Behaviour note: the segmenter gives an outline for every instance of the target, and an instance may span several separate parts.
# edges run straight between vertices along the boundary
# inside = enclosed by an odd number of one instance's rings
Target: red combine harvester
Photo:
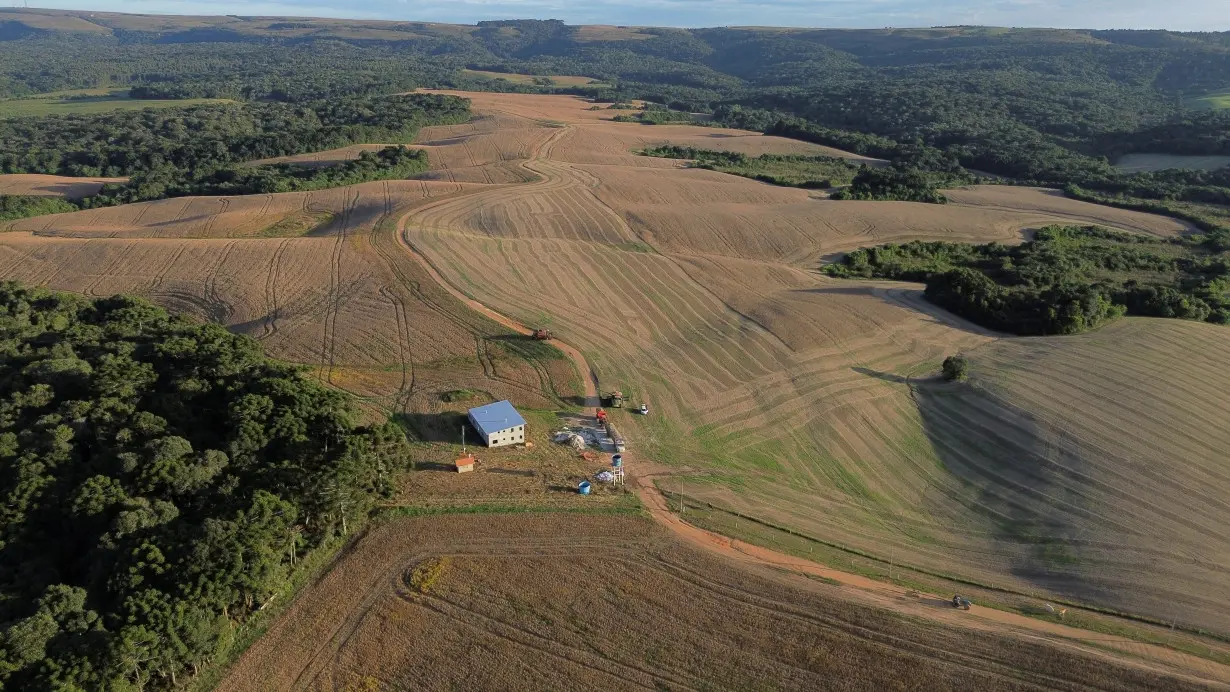
[[[545,341],[551,339],[551,333],[548,329],[542,328],[537,328],[532,331],[531,337],[535,340]]]

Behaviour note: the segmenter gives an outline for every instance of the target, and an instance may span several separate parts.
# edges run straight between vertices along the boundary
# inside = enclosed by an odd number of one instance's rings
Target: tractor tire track
[[[320,358],[321,367],[320,380],[331,384],[336,350],[335,342],[337,313],[340,307],[341,297],[340,283],[341,279],[341,263],[349,224],[359,196],[358,191],[347,188],[344,192],[343,209],[338,225],[337,241],[333,245],[330,263],[330,283],[325,302],[325,315]]]
[[[278,285],[280,277],[280,269],[285,252],[292,239],[288,238],[280,242],[272,255],[267,272],[265,289],[266,314],[262,326],[262,333],[258,340],[264,340],[275,335],[278,330],[278,321],[280,317],[280,308],[278,296]]]

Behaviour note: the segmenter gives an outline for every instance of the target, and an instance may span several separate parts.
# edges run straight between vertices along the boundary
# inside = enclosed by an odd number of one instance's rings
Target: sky
[[[701,0],[362,0],[66,0],[37,0],[30,5],[52,8],[164,14],[221,14],[330,17],[469,23],[481,20],[518,18],[561,19],[571,24],[604,24],[696,27],[738,25],[860,28],[933,26],[958,24],[1071,28],[1158,28],[1193,31],[1230,31],[1230,0]]]

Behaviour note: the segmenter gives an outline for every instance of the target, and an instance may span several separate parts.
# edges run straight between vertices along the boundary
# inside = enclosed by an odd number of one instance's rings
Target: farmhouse
[[[525,421],[509,401],[505,400],[479,407],[469,409],[468,414],[470,422],[488,447],[495,447],[523,443],[525,439]]]

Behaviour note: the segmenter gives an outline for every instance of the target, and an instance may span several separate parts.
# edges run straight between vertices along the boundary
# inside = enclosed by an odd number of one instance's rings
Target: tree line
[[[286,587],[303,556],[360,525],[376,501],[392,492],[392,477],[409,464],[408,442],[394,425],[358,427],[348,398],[307,378],[298,368],[269,360],[255,341],[212,324],[196,324],[138,299],[119,297],[92,300],[7,283],[0,286],[0,685],[7,689],[162,689],[179,685],[234,644],[236,628]]]
[[[1053,226],[1039,230],[1033,239],[1018,246],[915,241],[853,251],[824,269],[832,276],[888,279],[926,282],[926,298],[985,327],[1022,335],[1071,334],[1094,328],[1125,314],[1190,319],[1221,324],[1230,323],[1230,251],[1210,247],[1203,238],[1161,239],[1093,227]]]
[[[636,153],[642,155],[663,158],[690,160],[694,167],[737,175],[776,185],[809,189],[826,189],[836,186],[848,184],[859,175],[863,167],[844,158],[820,155],[789,155],[767,154],[752,156],[736,152],[729,152],[674,145],[646,148]]]
[[[98,194],[81,200],[80,208],[89,208],[184,196],[217,196],[263,194],[318,190],[357,184],[370,181],[407,179],[428,169],[428,158],[425,152],[400,146],[389,146],[375,152],[362,151],[356,159],[329,166],[314,167],[285,163],[256,166],[230,166],[201,173],[164,168],[136,174],[128,183],[105,185]]]

